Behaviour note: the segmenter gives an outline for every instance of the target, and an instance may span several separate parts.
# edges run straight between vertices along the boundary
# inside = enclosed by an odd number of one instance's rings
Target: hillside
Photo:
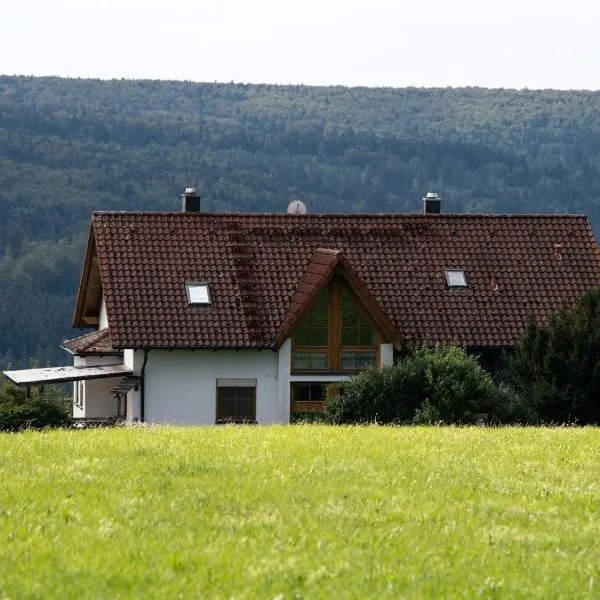
[[[588,214],[597,230],[600,225],[600,93],[466,89],[393,89],[184,83],[178,82],[75,80],[0,76],[0,366],[25,364],[29,358],[54,362],[68,358],[58,347],[62,338],[79,334],[69,328],[91,210],[178,210],[178,194],[191,183],[201,189],[205,211],[283,211],[292,198],[302,198],[313,212],[415,212],[427,190],[443,195],[445,212],[582,212]]]

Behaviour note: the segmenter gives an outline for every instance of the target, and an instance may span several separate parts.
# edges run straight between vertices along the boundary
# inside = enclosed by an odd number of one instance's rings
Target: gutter
[[[149,355],[150,349],[143,349],[144,354],[144,358],[140,373],[140,420],[142,423],[145,422],[145,371]]]

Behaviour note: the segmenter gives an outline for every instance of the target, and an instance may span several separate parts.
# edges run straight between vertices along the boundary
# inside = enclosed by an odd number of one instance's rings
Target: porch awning
[[[134,374],[132,370],[124,365],[111,365],[107,366],[102,366],[80,367],[72,366],[41,368],[10,371],[5,371],[2,373],[14,383],[20,386],[44,385],[49,384],[84,380],[120,377],[123,377]]]

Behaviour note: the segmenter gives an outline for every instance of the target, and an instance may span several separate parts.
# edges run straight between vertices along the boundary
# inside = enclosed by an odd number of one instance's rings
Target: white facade
[[[94,379],[82,381],[74,381],[73,386],[73,418],[91,418],[111,416],[115,416],[118,410],[117,401],[110,391],[119,381],[119,377],[115,378]],[[74,356],[74,365],[78,367],[105,366],[123,364],[120,356]]]
[[[216,420],[217,379],[256,379],[256,419],[258,423],[286,422],[285,408],[278,402],[277,353],[267,350],[214,350],[150,350],[145,370],[144,393],[145,421],[153,423],[194,424],[214,424]]]
[[[255,408],[256,421],[261,424],[290,422],[290,384],[297,382],[330,382],[347,380],[347,375],[292,375],[291,370],[291,340],[287,339],[277,352],[266,350],[168,350],[154,349],[149,351],[125,350],[122,362],[145,380],[137,389],[127,393],[126,404],[127,422],[142,420],[142,392],[144,396],[144,421],[151,423],[178,424],[215,424],[217,417],[217,382],[227,380],[233,385],[238,381],[256,381]],[[87,417],[116,416],[117,402],[110,391],[119,380],[110,379],[74,383],[74,416]],[[114,364],[121,361],[120,357],[75,357],[75,364]],[[383,343],[380,348],[381,365],[391,364],[393,360],[393,345]]]

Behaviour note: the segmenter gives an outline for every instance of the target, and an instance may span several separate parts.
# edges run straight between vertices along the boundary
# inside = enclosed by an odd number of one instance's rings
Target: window
[[[329,366],[328,346],[329,342],[329,290],[325,289],[318,295],[312,308],[304,316],[296,328],[293,338],[294,349],[292,369],[297,370],[327,370]]]
[[[445,273],[447,282],[449,288],[464,288],[468,287],[464,270],[460,269],[446,269]]]
[[[291,407],[290,414],[292,422],[302,415],[318,413],[323,412],[325,408],[324,403],[329,388],[329,393],[340,396],[341,392],[339,385],[333,385],[329,382],[293,382],[290,389]]]
[[[217,395],[216,418],[216,423],[248,423],[256,421],[256,379],[217,379]]]
[[[186,292],[189,305],[211,305],[211,300],[209,286],[208,284],[204,283],[186,282]]]
[[[359,370],[376,365],[377,355],[377,336],[367,320],[360,310],[354,297],[347,286],[340,286],[341,312],[341,358],[340,365],[342,370]]]
[[[320,293],[312,307],[304,316],[294,331],[292,338],[292,371],[310,371],[335,372],[342,371],[357,371],[369,366],[376,366],[378,358],[378,349],[379,339],[375,329],[346,282],[340,279],[334,279],[328,288]]]
[[[295,420],[300,415],[310,413],[317,413],[324,411],[324,401],[326,393],[326,389],[327,383],[319,382],[296,382],[291,384],[291,421]]]

